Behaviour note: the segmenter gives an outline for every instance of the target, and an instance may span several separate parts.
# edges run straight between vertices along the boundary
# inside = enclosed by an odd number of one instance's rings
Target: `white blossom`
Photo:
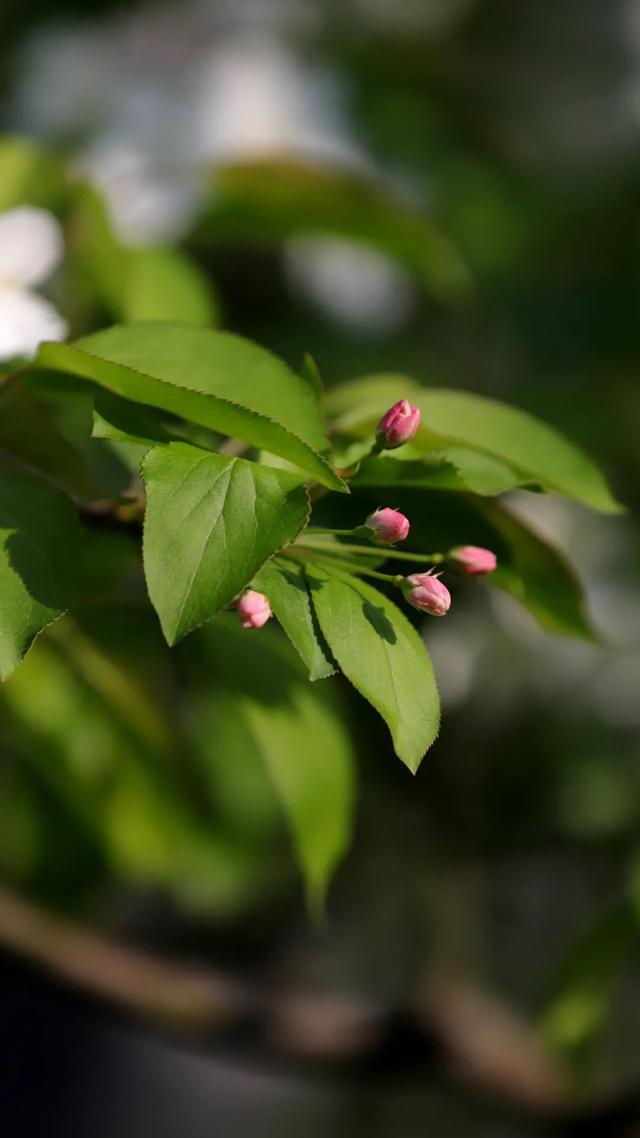
[[[46,281],[61,260],[63,249],[63,241],[60,226],[54,217],[45,210],[24,206],[12,209],[0,215],[0,360],[32,355],[43,340],[62,340],[67,334],[67,324],[56,309],[33,289]]]

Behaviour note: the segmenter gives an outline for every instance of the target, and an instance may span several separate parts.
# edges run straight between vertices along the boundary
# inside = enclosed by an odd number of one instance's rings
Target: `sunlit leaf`
[[[142,470],[147,492],[143,547],[145,571],[150,598],[158,613],[166,640],[172,645],[203,622],[211,619],[246,587],[265,560],[295,538],[307,521],[308,503],[304,487],[294,475],[238,459],[206,452],[180,442],[152,449],[145,457]]]
[[[189,325],[157,321],[115,327],[80,340],[74,345],[47,343],[41,347],[35,364],[50,371],[80,376],[130,400],[156,407],[201,425],[241,439],[287,459],[331,489],[346,490],[344,483],[339,479],[320,452],[328,447],[318,406],[310,387],[269,352],[237,336]]]
[[[311,601],[308,584],[301,565],[293,561],[274,558],[263,567],[254,581],[254,587],[266,595],[277,618],[308,669],[311,681],[331,676],[335,670],[319,629]]]
[[[339,666],[354,686],[378,711],[389,726],[397,756],[414,772],[438,733],[440,718],[439,698],[432,667],[427,651],[418,634],[401,611],[383,595],[360,579],[325,564],[308,563],[307,574],[320,627]]]
[[[422,424],[413,444],[428,452],[440,450],[443,445],[476,449],[490,455],[511,467],[521,482],[533,482],[545,488],[577,499],[598,510],[614,513],[620,510],[599,470],[582,451],[553,428],[521,410],[472,393],[420,387],[411,378],[393,375],[366,377],[344,385],[328,397],[327,408],[338,432],[364,434],[371,430],[389,405],[400,398],[408,398],[421,409]]]

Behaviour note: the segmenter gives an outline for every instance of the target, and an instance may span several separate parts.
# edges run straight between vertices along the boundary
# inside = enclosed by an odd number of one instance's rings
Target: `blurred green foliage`
[[[639,510],[637,153],[613,151],[617,125],[596,100],[607,79],[623,95],[639,64],[619,27],[621,4],[601,6],[590,45],[581,4],[482,2],[443,36],[374,27],[354,32],[334,4],[312,49],[349,78],[348,112],[355,132],[381,169],[399,169],[420,203],[405,210],[401,195],[363,189],[361,177],[280,159],[231,166],[210,176],[211,196],[178,250],[131,252],[116,240],[85,189],[71,194],[55,158],[12,141],[0,195],[1,209],[23,200],[55,209],[65,221],[70,256],[59,287],[75,334],[129,314],[207,318],[270,346],[296,367],[310,349],[329,388],[354,375],[409,374],[420,384],[465,388],[519,405],[564,431],[603,462],[621,501]],[[355,848],[335,887],[336,974],[355,984],[366,958],[366,985],[402,997],[439,953],[456,960],[456,932],[450,906],[432,882],[439,874],[466,908],[464,965],[539,1018],[544,1038],[574,1063],[583,1080],[638,1075],[637,1047],[622,1046],[623,1023],[637,1018],[637,993],[622,1007],[615,993],[637,970],[637,914],[628,872],[636,867],[640,757],[632,697],[595,698],[607,686],[622,690],[611,654],[571,657],[502,610],[492,631],[484,599],[463,585],[452,625],[458,649],[450,652],[451,692],[447,723],[431,760],[414,784],[382,759],[387,746],[372,716],[354,696],[345,713],[355,728],[362,795]],[[1,860],[5,877],[35,897],[107,922],[119,893],[158,889],[192,917],[234,930],[239,944],[266,928],[272,941],[295,921],[299,899],[275,793],[298,795],[286,772],[269,783],[263,763],[283,727],[240,672],[214,700],[200,680],[199,658],[233,658],[232,632],[206,634],[171,660],[141,602],[141,569],[124,535],[108,546],[97,533],[85,567],[86,603],[80,618],[56,624],[2,691]],[[312,234],[372,244],[404,268],[416,293],[407,318],[392,331],[345,327],[292,287],[283,251],[291,236]],[[498,584],[523,598],[548,630],[586,634],[584,607],[560,555],[503,516],[499,506],[460,499],[453,511],[431,487],[415,532],[497,545],[504,564]],[[630,612],[637,606],[638,530],[632,523],[619,542],[611,526],[590,529],[582,513],[563,535],[592,568],[592,591],[617,599],[614,637],[629,646],[627,688],[638,661]],[[310,736],[319,732],[316,696],[302,695],[296,664],[280,639],[269,660],[274,684],[291,685],[294,712]],[[585,92],[583,127],[599,119],[610,131],[612,148],[574,156],[575,130],[560,134],[562,105]],[[78,475],[69,426],[53,400],[49,409],[67,444],[38,454],[64,486]],[[129,459],[114,446],[108,459],[91,450],[92,465],[122,491],[130,480]],[[359,480],[377,506],[385,473],[365,464]],[[176,295],[147,282],[150,259],[169,273]],[[17,37],[34,17],[33,6],[20,5],[6,24]],[[469,886],[465,870],[480,865],[481,882]],[[505,469],[482,467],[482,477],[505,478]],[[350,809],[350,783],[345,777],[343,809]],[[396,505],[411,505],[409,485]],[[332,701],[322,729],[331,733]]]

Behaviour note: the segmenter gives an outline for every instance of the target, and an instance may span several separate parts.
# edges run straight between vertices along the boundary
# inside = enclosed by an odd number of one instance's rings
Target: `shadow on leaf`
[[[397,636],[394,628],[391,622],[381,608],[377,607],[367,600],[363,605],[363,614],[379,636],[388,643],[395,644],[397,640]]]

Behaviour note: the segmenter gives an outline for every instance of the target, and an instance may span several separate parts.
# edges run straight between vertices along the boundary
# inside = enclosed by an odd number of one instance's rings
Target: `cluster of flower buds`
[[[428,571],[395,578],[396,583],[400,585],[406,600],[414,607],[433,616],[445,616],[450,609],[451,596],[434,567]],[[379,422],[376,433],[377,449],[394,449],[414,438],[420,423],[420,410],[404,398],[392,406]],[[411,527],[408,518],[392,507],[382,507],[369,514],[364,525],[355,528],[354,534],[381,546],[390,546],[407,539]],[[494,572],[497,564],[496,555],[488,549],[471,545],[453,547],[446,555],[434,555],[434,561],[444,562],[467,576],[473,577]],[[243,628],[261,628],[271,617],[272,613],[268,598],[259,592],[248,588],[236,602],[235,607],[240,616]]]

